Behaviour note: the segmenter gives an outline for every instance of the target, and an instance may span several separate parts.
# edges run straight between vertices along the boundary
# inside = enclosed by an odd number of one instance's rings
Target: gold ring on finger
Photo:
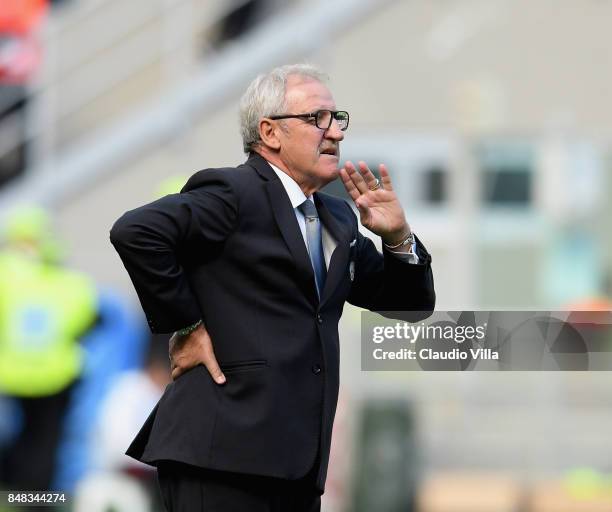
[[[380,188],[381,188],[381,184],[380,179],[376,178],[374,183],[372,187],[371,185],[369,188],[369,190],[374,191]]]

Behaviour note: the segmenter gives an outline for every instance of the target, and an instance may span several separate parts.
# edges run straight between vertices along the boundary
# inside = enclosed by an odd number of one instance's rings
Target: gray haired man
[[[279,67],[254,79],[241,100],[241,129],[247,162],[235,168],[207,169],[193,175],[181,192],[123,214],[111,231],[111,238],[131,277],[153,332],[171,332],[170,353],[173,381],[128,450],[128,455],[158,467],[159,481],[168,511],[310,512],[320,510],[320,497],[324,490],[339,383],[339,352],[338,323],[345,302],[372,310],[430,312],[436,303],[429,254],[411,231],[384,165],[380,165],[377,179],[364,162],[339,164],[339,148],[349,124],[349,113],[338,109],[321,71],[305,64]],[[349,203],[318,191],[339,176],[359,212],[361,223],[382,240],[384,249],[380,254],[370,240],[359,233],[357,220]]]

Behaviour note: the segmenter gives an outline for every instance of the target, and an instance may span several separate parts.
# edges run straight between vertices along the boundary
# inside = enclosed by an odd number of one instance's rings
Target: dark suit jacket
[[[329,266],[325,287],[319,301],[309,256],[292,206],[280,180],[264,159],[255,154],[238,168],[208,169],[192,175],[180,194],[171,195],[123,215],[112,228],[111,239],[132,279],[153,332],[172,332],[203,319],[228,382],[222,386],[215,384],[203,365],[192,369],[171,383],[126,453],[150,465],[166,459],[211,469],[297,479],[318,464],[318,485],[323,491],[339,386],[339,354],[338,323],[345,301],[372,310],[431,311],[436,303],[429,255],[419,241],[420,264],[410,265],[389,254],[381,255],[368,238],[361,236],[353,209],[344,201],[319,192],[314,195],[321,222],[338,242]],[[354,263],[354,281],[350,278],[349,263]]]

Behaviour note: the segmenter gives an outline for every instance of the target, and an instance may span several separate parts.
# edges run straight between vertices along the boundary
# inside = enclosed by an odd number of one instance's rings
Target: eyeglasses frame
[[[318,129],[325,130],[323,131],[329,130],[334,119],[338,122],[340,121],[336,118],[337,114],[342,112],[346,114],[347,118],[346,117],[347,122],[346,126],[343,130],[341,127],[341,131],[345,131],[348,129],[350,117],[348,111],[336,111],[329,109],[321,109],[310,113],[298,114],[280,114],[267,117],[272,120],[277,120],[293,118],[315,118],[315,125]],[[317,120],[319,113],[324,111],[327,111],[331,113],[330,121],[328,126],[324,128],[318,125],[318,120]]]

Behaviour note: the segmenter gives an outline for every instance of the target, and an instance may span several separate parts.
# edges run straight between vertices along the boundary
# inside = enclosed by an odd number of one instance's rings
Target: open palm
[[[374,233],[382,237],[385,242],[392,243],[399,241],[410,233],[410,229],[406,221],[403,209],[393,189],[390,177],[385,165],[380,163],[379,170],[381,178],[378,180],[363,161],[358,162],[359,168],[358,170],[352,162],[347,161],[344,168],[340,171],[341,178],[348,193],[355,203],[359,211],[361,224]]]

